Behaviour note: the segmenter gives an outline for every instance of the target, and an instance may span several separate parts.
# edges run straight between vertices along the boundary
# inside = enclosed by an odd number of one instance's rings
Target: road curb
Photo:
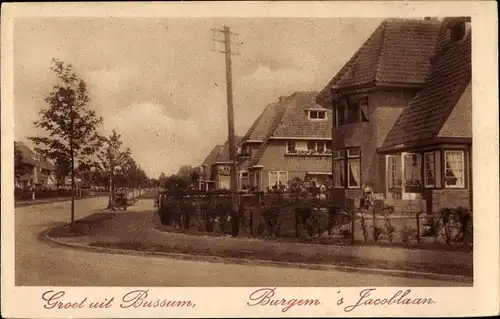
[[[50,229],[43,231],[41,237],[47,241],[63,246],[76,249],[99,253],[120,254],[128,255],[161,257],[174,258],[186,260],[210,262],[216,263],[235,264],[262,266],[271,266],[317,270],[333,270],[349,272],[360,272],[364,273],[402,277],[461,282],[468,282],[472,285],[473,281],[472,277],[456,275],[442,274],[401,270],[350,266],[336,265],[301,263],[296,263],[277,261],[263,260],[240,258],[226,258],[214,256],[174,253],[143,251],[122,249],[92,246],[83,244],[71,243],[49,236]]]

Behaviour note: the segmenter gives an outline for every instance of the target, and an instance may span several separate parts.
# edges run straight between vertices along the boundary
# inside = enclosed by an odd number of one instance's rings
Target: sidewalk
[[[49,235],[65,241],[69,244],[76,243],[94,247],[100,247],[141,251],[196,255],[225,258],[238,258],[281,262],[360,267],[454,275],[472,277],[472,267],[473,257],[472,253],[413,249],[408,249],[397,247],[361,246],[341,246],[295,243],[246,238],[217,237],[213,236],[195,236],[186,234],[165,232],[155,229],[156,214],[151,211],[141,211],[137,210],[117,213],[107,213],[100,218],[95,218],[90,227],[87,223],[78,231],[82,236],[65,237],[63,231],[54,231]],[[140,205],[140,208],[148,209],[147,205]]]

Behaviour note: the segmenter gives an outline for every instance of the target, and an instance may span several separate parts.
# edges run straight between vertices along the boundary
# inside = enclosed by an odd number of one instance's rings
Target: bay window
[[[445,170],[444,174],[445,186],[447,188],[465,188],[465,160],[463,151],[444,151],[445,163]]]

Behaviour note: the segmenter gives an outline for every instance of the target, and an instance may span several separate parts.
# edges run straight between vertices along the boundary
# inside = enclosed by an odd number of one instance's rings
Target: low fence
[[[309,196],[295,196],[288,194],[248,194],[239,196],[239,236],[270,238],[297,239],[326,244],[353,244],[357,243],[380,244],[418,245],[443,243],[448,245],[459,244],[472,244],[472,214],[464,208],[448,209],[432,214],[423,213],[399,214],[390,207],[379,209],[365,209],[353,207],[340,207],[332,205],[328,200],[322,200]],[[160,196],[157,204],[159,217],[162,224],[184,231],[211,233],[218,235],[231,234],[231,197],[225,194],[216,195],[206,195]]]
[[[401,244],[409,246],[444,244],[449,245],[458,245],[472,246],[473,240],[473,227],[472,214],[465,208],[459,207],[454,209],[446,209],[433,213],[423,213],[417,212],[410,214],[399,214],[388,208],[381,212],[376,213],[372,211],[360,210],[356,213],[354,227],[354,238],[365,243],[388,244]]]
[[[71,197],[72,193],[70,189],[48,190],[35,190],[33,191],[21,189],[15,189],[14,194],[16,201],[22,201],[44,199],[49,199]],[[82,197],[93,196],[94,192],[86,190],[75,190],[75,197]]]
[[[331,206],[325,201],[306,199],[299,200],[289,196],[277,196],[241,195],[239,205],[239,232],[241,236],[260,237],[267,238],[271,237],[292,239],[296,238],[320,241],[341,242],[351,240],[351,224],[349,214],[336,207]],[[225,194],[215,196],[196,196],[172,197],[162,196],[159,202],[159,216],[163,225],[173,225],[179,229],[213,233],[222,235],[231,233],[232,224],[231,219],[231,198]]]

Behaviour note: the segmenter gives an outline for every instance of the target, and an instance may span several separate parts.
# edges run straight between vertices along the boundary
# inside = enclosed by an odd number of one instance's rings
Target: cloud
[[[138,163],[147,168],[149,173],[153,176],[158,176],[162,171],[168,174],[175,173],[180,166],[185,164],[198,165],[195,160],[200,156],[197,146],[204,137],[204,128],[192,118],[185,120],[171,118],[163,112],[164,106],[153,102],[142,102],[132,104],[107,120],[104,126],[104,130],[109,133],[112,129],[116,129],[121,134],[124,145],[130,147],[134,157]]]

